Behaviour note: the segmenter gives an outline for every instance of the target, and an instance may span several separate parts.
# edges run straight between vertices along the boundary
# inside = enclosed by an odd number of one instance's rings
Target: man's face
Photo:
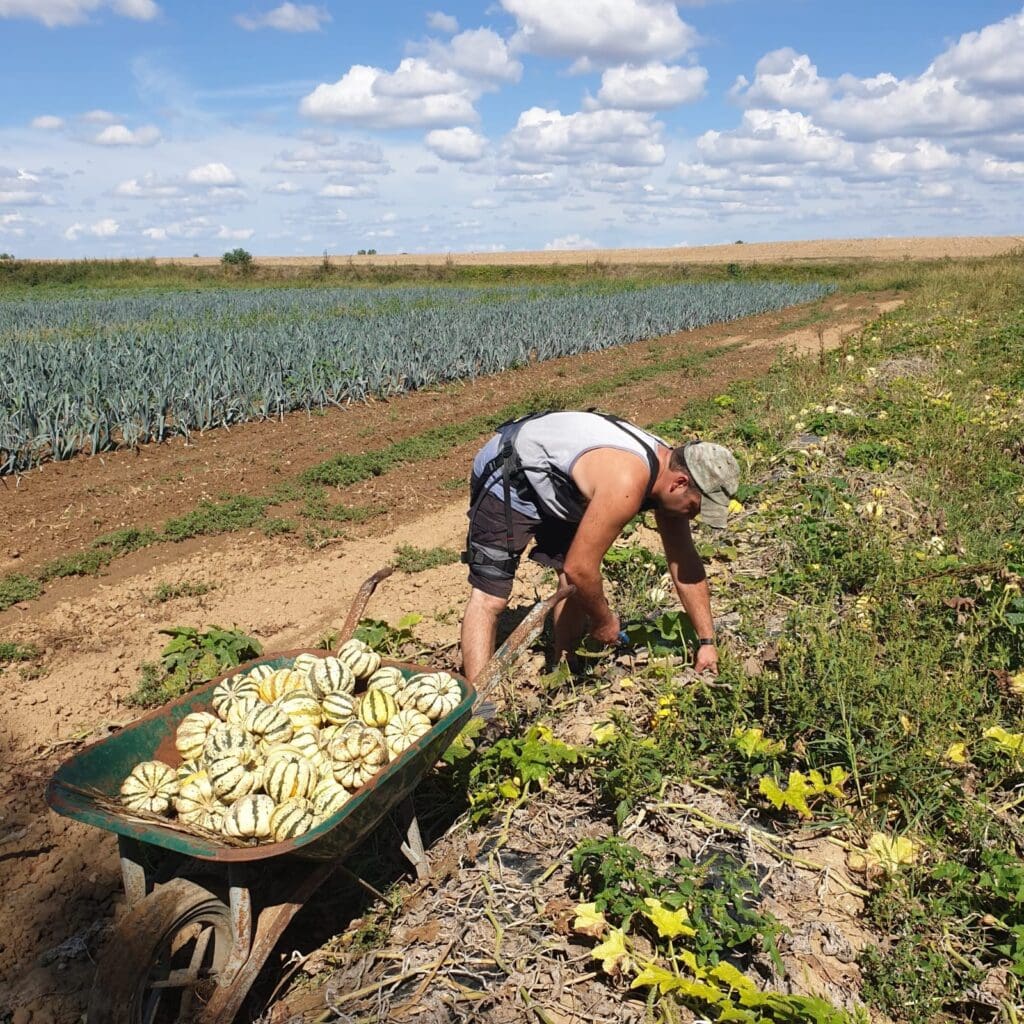
[[[700,491],[693,485],[685,474],[680,474],[678,479],[674,481],[663,500],[665,510],[674,515],[692,518],[700,512],[702,495]]]

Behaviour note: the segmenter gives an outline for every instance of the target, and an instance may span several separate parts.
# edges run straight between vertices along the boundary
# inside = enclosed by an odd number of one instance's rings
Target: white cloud
[[[453,16],[440,11],[428,12],[426,17],[428,26],[437,31],[452,34],[458,31],[459,25],[457,18]]]
[[[54,200],[49,196],[41,192],[27,189],[0,189],[0,206],[54,206]]]
[[[455,92],[461,89],[464,84],[458,75],[452,70],[437,67],[430,62],[421,58],[404,58],[394,73],[378,75],[371,88],[376,96],[399,99],[419,99],[433,95]]]
[[[402,62],[397,75],[391,75],[378,68],[356,64],[334,84],[322,83],[301,101],[300,112],[307,116],[321,119],[364,124],[377,128],[449,126],[478,120],[475,110],[465,87],[437,71],[429,77],[425,69],[410,66],[411,58]],[[412,94],[405,90],[421,89],[426,86],[428,78],[432,83],[451,82],[452,88],[441,88],[436,92]]]
[[[139,20],[153,20],[161,11],[152,0],[0,0],[0,18],[28,18],[36,20],[50,28],[79,24],[87,20],[90,14],[108,6],[117,14]]]
[[[136,199],[156,199],[173,197],[180,194],[181,190],[178,186],[170,182],[161,181],[151,173],[145,175],[140,179],[134,178],[123,181],[116,186],[114,190],[115,194],[121,197]]]
[[[32,120],[31,125],[32,128],[43,130],[55,130],[64,127],[64,122],[62,118],[51,115],[40,115]]]
[[[732,95],[755,107],[775,106],[802,109],[814,109],[829,99],[833,87],[829,81],[818,76],[817,69],[808,56],[787,47],[770,52],[760,59],[755,67],[755,80],[750,83],[741,75],[731,90]]]
[[[514,158],[525,162],[542,163],[575,163],[585,159],[593,159],[620,166],[651,166],[661,164],[665,158],[665,151],[659,140],[660,126],[648,113],[630,111],[606,110],[587,111],[564,115],[559,111],[535,107],[521,113],[514,129],[508,134],[508,144]]]
[[[933,68],[935,76],[954,78],[963,83],[963,90],[972,93],[988,92],[998,94],[1024,92],[1024,11],[977,31],[965,34],[935,60]]]
[[[301,187],[292,182],[286,181],[282,181],[268,187],[264,190],[269,193],[276,194],[289,195],[296,194],[303,191]]]
[[[364,185],[340,184],[328,184],[319,191],[318,195],[325,198],[344,199],[364,199],[373,197],[375,193],[372,189]]]
[[[309,4],[298,4],[286,2],[263,14],[249,16],[240,14],[235,17],[235,22],[248,31],[254,31],[265,28],[296,33],[321,31],[322,25],[332,20],[326,8]]]
[[[186,175],[186,181],[192,185],[226,186],[237,184],[238,179],[234,172],[224,163],[214,162],[195,167],[188,171]]]
[[[958,158],[946,150],[942,145],[923,139],[912,143],[900,144],[888,144],[882,143],[874,145],[867,151],[865,162],[869,169],[883,176],[893,176],[911,173],[916,174],[945,170],[956,166],[959,162]]]
[[[478,198],[470,201],[470,207],[473,209],[493,209],[499,206],[498,202],[496,200],[488,198]]]
[[[302,147],[296,150],[285,150],[276,154],[268,169],[286,173],[343,173],[363,175],[386,174],[392,171],[379,146],[371,143],[350,142],[340,146],[330,145],[322,148],[312,145]]]
[[[558,237],[550,241],[543,246],[546,251],[589,250],[596,249],[600,247],[597,243],[590,239],[576,234],[571,234],[564,236]]]
[[[159,141],[161,136],[158,128],[152,125],[145,125],[133,131],[123,124],[111,124],[90,140],[95,144],[106,146],[150,146]]]
[[[490,29],[480,28],[463,32],[455,36],[445,48],[432,50],[432,57],[470,78],[491,82],[519,82],[523,68],[522,64],[513,57],[504,39]]]
[[[104,218],[88,226],[82,223],[74,223],[64,231],[64,237],[70,241],[75,241],[83,235],[87,235],[98,238],[110,238],[119,233],[119,223],[111,218]]]
[[[103,124],[108,124],[118,121],[117,115],[103,109],[92,109],[81,115],[81,120],[88,123]]]
[[[602,76],[602,83],[596,99],[604,106],[630,110],[660,110],[695,101],[703,96],[708,77],[708,71],[702,67],[669,66],[659,62],[638,66],[627,65],[607,69]]]
[[[244,241],[250,239],[255,233],[254,229],[249,228],[237,229],[232,229],[222,225],[219,229],[215,237],[218,239],[236,241]]]
[[[577,70],[633,61],[639,62],[676,57],[692,48],[698,40],[695,30],[680,19],[675,4],[669,0],[501,0],[502,6],[517,19],[518,29],[512,40],[514,49],[550,56],[574,58]]]
[[[5,235],[10,237],[21,238],[25,236],[29,228],[35,226],[35,222],[30,220],[22,215],[17,213],[10,213],[8,214],[0,214],[0,235]]]
[[[428,133],[425,139],[426,146],[442,159],[455,162],[470,162],[478,160],[483,156],[488,140],[483,136],[464,126],[450,129],[437,129]]]
[[[770,164],[815,164],[832,171],[852,164],[854,148],[840,136],[822,128],[805,114],[784,110],[749,110],[744,112],[740,127],[730,132],[708,131],[698,138],[697,147],[704,160],[713,164],[748,163],[761,165]]]
[[[981,159],[976,168],[977,175],[984,181],[992,183],[1024,183],[1024,161],[1008,161],[989,156]]]

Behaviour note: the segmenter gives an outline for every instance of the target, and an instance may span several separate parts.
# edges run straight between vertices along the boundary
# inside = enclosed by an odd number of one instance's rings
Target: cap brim
[[[702,499],[700,514],[701,522],[714,529],[725,529],[728,517],[728,504],[715,502],[706,495]]]

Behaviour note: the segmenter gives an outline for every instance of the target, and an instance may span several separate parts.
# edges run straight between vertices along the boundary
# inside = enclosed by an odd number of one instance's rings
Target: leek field
[[[346,403],[505,370],[530,362],[586,352],[813,301],[834,290],[827,284],[716,282],[699,284],[619,285],[586,288],[506,286],[479,288],[304,289],[286,288],[19,299],[0,301],[0,474],[22,471],[42,461],[138,445],[221,426]]]

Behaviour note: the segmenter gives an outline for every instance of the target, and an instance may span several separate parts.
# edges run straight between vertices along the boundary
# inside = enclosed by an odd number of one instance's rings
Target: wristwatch
[[[698,643],[699,646],[716,646],[716,642],[714,638],[699,638]]]

